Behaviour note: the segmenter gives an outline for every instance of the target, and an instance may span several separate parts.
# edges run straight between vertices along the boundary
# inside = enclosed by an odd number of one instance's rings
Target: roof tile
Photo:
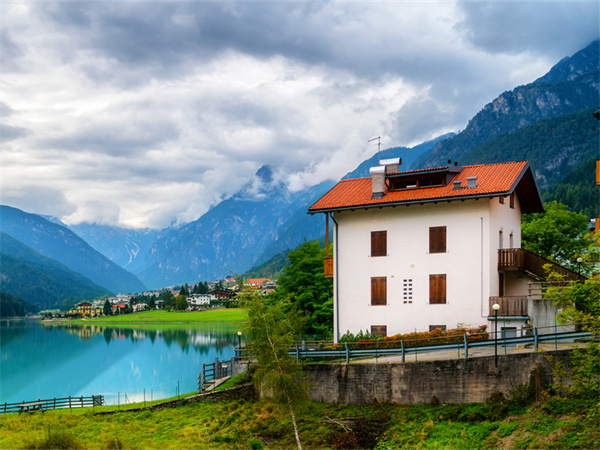
[[[509,192],[520,178],[528,165],[527,161],[465,166],[461,172],[456,174],[452,180],[446,186],[402,190],[389,192],[386,188],[383,198],[373,199],[371,177],[363,178],[342,180],[309,208],[309,212],[318,212],[346,208],[415,202],[442,199],[457,199],[462,197],[479,196],[490,196]],[[477,176],[477,188],[467,188],[467,178]],[[454,189],[453,181],[461,181],[462,189]],[[423,171],[402,172],[405,173],[418,173]]]

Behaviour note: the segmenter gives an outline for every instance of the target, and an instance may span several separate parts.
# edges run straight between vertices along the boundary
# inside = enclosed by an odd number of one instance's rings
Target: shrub
[[[33,449],[78,449],[82,447],[73,434],[66,430],[60,429],[54,429],[48,427],[44,439],[36,439],[26,444],[24,448]]]

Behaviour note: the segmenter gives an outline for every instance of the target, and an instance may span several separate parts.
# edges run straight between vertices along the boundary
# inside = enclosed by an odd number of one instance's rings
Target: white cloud
[[[505,4],[434,2],[283,3],[207,2],[162,3],[55,3],[3,3],[1,107],[3,202],[35,212],[57,215],[67,222],[94,221],[115,225],[160,227],[196,219],[211,206],[241,189],[264,163],[275,167],[274,176],[295,190],[329,179],[339,178],[375,151],[366,140],[381,134],[383,147],[414,144],[466,125],[467,120],[502,91],[542,76],[560,57],[569,55],[598,37],[598,25],[589,19],[598,8],[595,2]],[[554,31],[563,26],[569,36]]]

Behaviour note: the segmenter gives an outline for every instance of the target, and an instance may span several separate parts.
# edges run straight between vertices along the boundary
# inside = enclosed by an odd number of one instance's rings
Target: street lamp
[[[577,259],[578,267],[578,275],[581,276],[581,263],[583,262],[583,258],[582,257],[578,257]]]
[[[241,357],[241,338],[242,332],[240,331],[237,332],[238,338],[238,346],[240,354],[240,359]]]
[[[498,310],[500,309],[500,305],[498,303],[494,303],[492,307],[494,311],[495,331],[495,367],[497,368],[498,359],[497,350],[497,322],[498,324],[497,318]]]

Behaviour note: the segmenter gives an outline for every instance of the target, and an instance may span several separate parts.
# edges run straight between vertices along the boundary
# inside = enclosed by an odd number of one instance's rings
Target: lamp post
[[[241,338],[242,332],[240,331],[237,332],[238,338],[238,347],[240,355],[240,359],[241,357]]]
[[[494,311],[495,332],[495,360],[495,367],[497,368],[498,359],[497,350],[497,316],[500,306],[498,303],[494,303],[492,307]]]
[[[583,262],[583,258],[582,257],[578,257],[577,259],[578,267],[578,275],[581,276],[581,263]]]

